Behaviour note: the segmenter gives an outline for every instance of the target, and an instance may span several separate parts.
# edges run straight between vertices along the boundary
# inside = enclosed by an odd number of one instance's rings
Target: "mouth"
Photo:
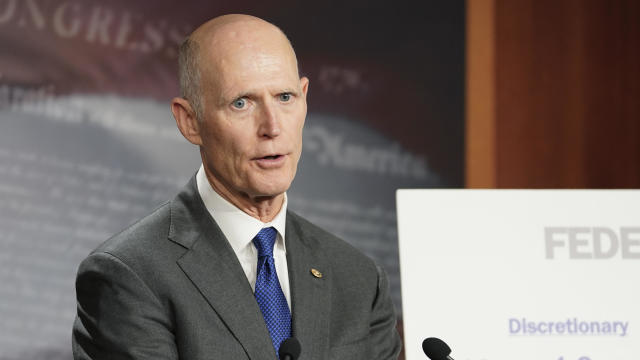
[[[265,156],[258,159],[270,160],[274,160],[278,159],[284,155],[277,154],[275,155],[271,155]]]
[[[271,154],[265,156],[253,158],[261,168],[277,168],[283,165],[285,160],[286,155],[282,154]]]

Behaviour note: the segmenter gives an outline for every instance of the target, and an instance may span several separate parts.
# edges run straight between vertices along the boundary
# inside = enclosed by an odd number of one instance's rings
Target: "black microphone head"
[[[291,360],[297,360],[301,352],[301,346],[299,342],[296,338],[291,337],[283,341],[280,346],[279,351],[279,358],[284,360],[286,356],[289,356]]]
[[[422,344],[423,352],[432,360],[446,360],[449,355],[451,351],[450,347],[443,341],[435,337],[431,337],[424,340]]]

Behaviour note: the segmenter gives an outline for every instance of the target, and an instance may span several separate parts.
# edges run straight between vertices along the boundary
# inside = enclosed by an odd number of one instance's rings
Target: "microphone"
[[[297,360],[301,352],[301,346],[299,342],[296,338],[292,337],[283,341],[280,346],[279,351],[279,360]]]
[[[443,341],[435,337],[431,337],[424,340],[422,344],[423,351],[429,359],[434,360],[454,360],[449,355],[451,351],[450,347]]]

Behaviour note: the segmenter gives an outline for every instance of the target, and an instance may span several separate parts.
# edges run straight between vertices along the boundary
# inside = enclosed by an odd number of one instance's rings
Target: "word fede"
[[[545,227],[545,246],[547,259],[554,259],[559,248],[566,248],[568,251],[568,258],[573,259],[608,259],[620,254],[622,259],[640,259],[640,227],[621,227],[617,229],[606,227]]]

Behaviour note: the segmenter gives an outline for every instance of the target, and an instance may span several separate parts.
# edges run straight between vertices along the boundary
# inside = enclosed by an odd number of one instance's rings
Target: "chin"
[[[290,186],[291,181],[280,181],[278,182],[272,182],[259,184],[254,187],[254,194],[259,197],[274,197],[282,194],[287,191]]]

